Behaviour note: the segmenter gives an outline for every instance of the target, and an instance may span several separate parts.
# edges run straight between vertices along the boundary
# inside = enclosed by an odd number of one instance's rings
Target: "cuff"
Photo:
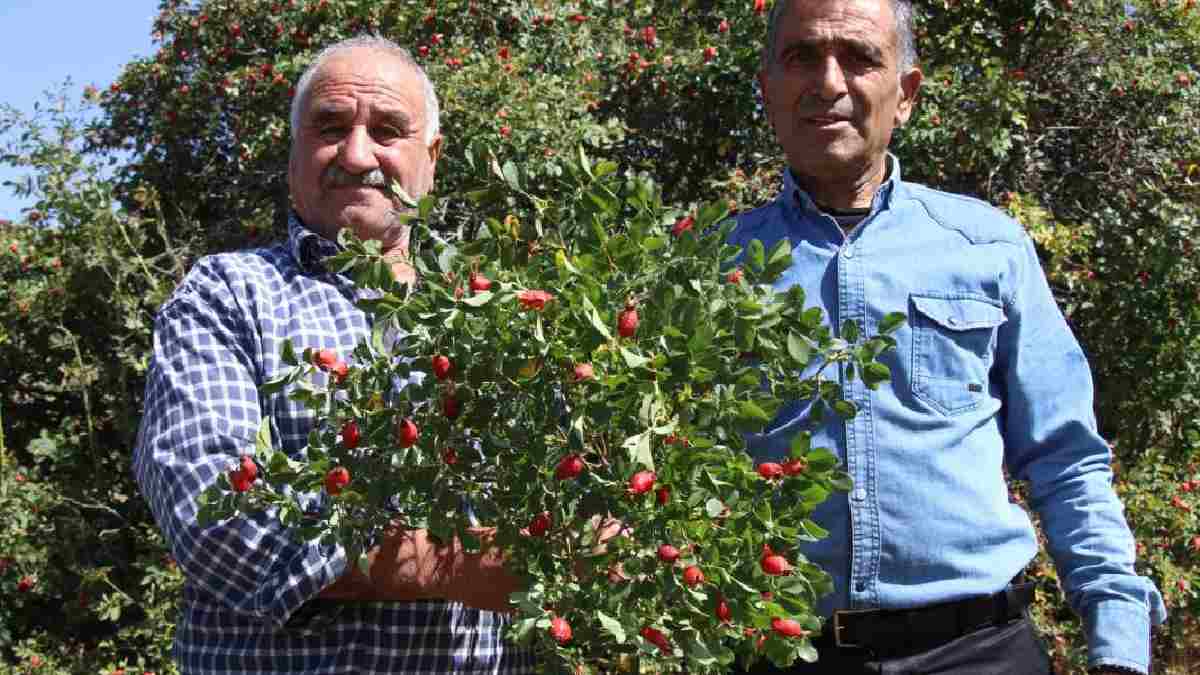
[[[1103,666],[1115,666],[1141,673],[1148,673],[1150,657],[1150,618],[1146,607],[1126,600],[1111,599],[1098,602],[1088,608],[1084,617],[1089,654],[1088,669]]]
[[[348,565],[345,553],[341,547],[310,542],[298,545],[292,552],[277,557],[278,562],[271,571],[269,578],[278,582],[264,585],[258,595],[258,614],[275,628],[289,627],[294,628],[309,624],[313,617],[299,610],[315,598],[322,590],[331,585],[341,577]]]

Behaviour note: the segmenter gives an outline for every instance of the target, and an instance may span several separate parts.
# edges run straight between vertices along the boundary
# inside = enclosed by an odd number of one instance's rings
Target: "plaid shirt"
[[[203,529],[196,524],[196,497],[243,454],[253,453],[258,423],[264,413],[273,416],[277,444],[292,454],[300,452],[315,421],[309,411],[284,395],[260,396],[258,386],[284,367],[280,359],[282,341],[289,338],[297,348],[331,348],[346,356],[370,330],[365,315],[355,307],[356,289],[346,277],[326,272],[322,263],[338,246],[310,231],[293,215],[286,244],[202,258],[156,317],[153,361],[147,380],[144,417],[133,458],[135,476],[186,578],[182,610],[176,629],[175,652],[183,673],[521,673],[535,670],[533,655],[501,642],[507,616],[447,602],[334,603],[314,598],[344,572],[348,563],[342,548],[292,540],[279,523],[268,517],[238,518]]]

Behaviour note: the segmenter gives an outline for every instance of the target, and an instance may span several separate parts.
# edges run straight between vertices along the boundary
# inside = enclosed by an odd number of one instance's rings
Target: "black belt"
[[[861,649],[881,654],[914,653],[928,650],[985,627],[1001,625],[1022,617],[1025,609],[1034,599],[1034,583],[1010,584],[1006,589],[989,596],[984,596],[910,609],[896,610],[877,609],[837,611],[827,623],[821,635],[812,643],[819,648]]]

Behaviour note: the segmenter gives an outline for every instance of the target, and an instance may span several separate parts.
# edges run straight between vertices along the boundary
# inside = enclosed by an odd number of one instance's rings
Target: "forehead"
[[[886,47],[894,46],[897,41],[895,19],[889,0],[784,0],[787,4],[777,26],[776,43],[781,48],[791,43],[807,41],[836,43],[841,40],[851,40]]]
[[[424,92],[420,77],[412,67],[390,54],[373,49],[353,49],[330,56],[313,75],[302,110],[305,117],[337,111],[356,112],[364,103],[373,111],[404,112],[414,119],[424,121]]]

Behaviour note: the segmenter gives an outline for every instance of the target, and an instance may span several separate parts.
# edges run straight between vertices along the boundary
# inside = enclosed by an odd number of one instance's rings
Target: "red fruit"
[[[454,420],[458,418],[461,412],[461,404],[458,399],[457,399],[451,395],[445,395],[442,400],[443,412],[446,418],[450,420]]]
[[[771,620],[772,630],[777,634],[784,637],[802,637],[807,635],[808,631],[804,630],[800,623],[792,619],[785,619],[776,617]]]
[[[9,248],[10,252],[14,254],[18,254],[19,250],[18,244],[14,242],[15,243],[10,243]]]
[[[705,577],[701,569],[698,566],[693,565],[686,567],[683,573],[683,582],[690,587],[694,587],[704,583]]]
[[[734,284],[740,283],[743,278],[743,270],[740,268],[736,268],[727,275],[726,279],[729,283]]]
[[[422,57],[428,57],[430,50],[427,45],[420,45],[418,48],[418,54]]]
[[[782,556],[775,554],[763,555],[760,564],[764,573],[773,576],[780,576],[788,574],[792,568],[789,562]]]
[[[509,47],[505,46],[498,49],[498,55],[500,59],[507,60],[510,56],[510,52]]]
[[[324,483],[326,492],[331,495],[337,495],[341,493],[343,489],[350,481],[350,473],[346,468],[339,466],[332,469],[327,473]]]
[[[808,467],[806,458],[794,458],[782,464],[783,473],[787,476],[792,476],[804,473]]]
[[[572,631],[568,622],[561,617],[556,616],[552,619],[549,631],[552,638],[561,645],[568,643],[572,637]]]
[[[718,52],[715,47],[709,46],[704,50],[703,54],[703,58],[706,63],[711,61],[717,56]]]
[[[670,643],[667,637],[659,630],[647,626],[641,629],[640,634],[644,639],[658,647],[662,652],[669,653],[672,651]]]
[[[335,377],[335,381],[340,384],[345,380],[349,373],[348,366],[344,361],[337,361],[329,370]]]
[[[511,136],[511,127],[507,126],[500,126],[499,133],[502,137],[507,138]]]
[[[730,623],[732,614],[731,610],[726,601],[723,597],[718,596],[716,605],[714,609],[715,616],[723,623]]]
[[[229,478],[232,488],[237,492],[244,492],[248,491],[258,476],[258,471],[257,466],[251,456],[245,455],[240,458],[238,468],[231,472]]]
[[[662,487],[656,490],[656,501],[660,506],[664,506],[668,504],[670,499],[670,490],[666,487]]]
[[[320,349],[312,353],[312,362],[314,366],[327,371],[331,369],[334,365],[338,363],[338,358],[336,352],[331,349]]]
[[[628,493],[631,495],[642,495],[649,491],[653,488],[656,478],[656,474],[651,471],[639,471],[630,478],[628,484]]]
[[[419,432],[417,426],[408,418],[404,418],[397,424],[396,431],[396,436],[397,444],[404,449],[413,446],[416,442],[419,436]]]
[[[20,578],[17,585],[17,590],[23,593],[31,591],[36,583],[35,579],[31,576],[26,575]]]
[[[680,554],[679,550],[674,546],[667,544],[663,544],[658,547],[657,555],[661,562],[672,564],[679,558]]]
[[[361,437],[360,431],[356,421],[350,420],[344,424],[341,430],[342,443],[345,448],[352,449],[358,447]]]
[[[444,381],[451,375],[452,369],[452,363],[448,357],[439,354],[434,356],[431,361],[432,371],[436,379],[440,381]]]
[[[529,534],[535,537],[540,537],[545,536],[552,526],[552,518],[548,512],[543,512],[535,515],[528,526]]]
[[[754,0],[753,10],[755,13],[760,15],[764,13],[765,9],[765,0]]]
[[[573,372],[575,381],[580,382],[590,380],[594,378],[594,369],[591,363],[579,363],[574,366]]]
[[[1200,553],[1200,536],[1196,536],[1198,537],[1193,538],[1191,542],[1191,548],[1196,552]]]
[[[689,215],[677,220],[671,231],[672,235],[677,237],[682,235],[685,232],[692,230],[694,225],[694,220],[693,216]]]
[[[572,21],[578,24],[581,24],[587,21],[588,16],[581,14],[576,14],[571,17]]]
[[[430,41],[432,45],[437,45],[441,43],[443,39],[443,34],[438,33],[431,35]]]
[[[573,479],[580,475],[586,466],[579,454],[570,454],[562,459],[556,467],[555,478],[559,480]]]
[[[455,466],[458,462],[458,456],[456,450],[453,448],[445,448],[442,453],[442,458],[444,463],[449,466]]]
[[[524,309],[536,311],[542,311],[545,307],[546,303],[554,299],[554,295],[544,290],[524,290],[516,294],[517,298]]]
[[[728,32],[730,28],[730,25],[728,21],[723,18],[718,27],[718,32],[723,34]]]
[[[479,292],[488,291],[493,283],[485,276],[478,273],[474,273],[470,275],[469,283],[470,287],[473,292]]]
[[[631,304],[627,304],[624,310],[619,313],[617,320],[617,326],[618,334],[624,338],[629,338],[633,337],[637,330],[640,321],[636,307]]]
[[[241,32],[241,28],[240,24],[234,23],[229,26],[228,31],[231,37],[235,38],[239,36]]]
[[[657,36],[656,28],[653,26],[647,26],[642,31],[642,38],[644,43],[648,46],[652,47],[656,44]]]
[[[781,477],[784,473],[784,469],[779,463],[771,462],[765,462],[757,466],[757,473],[766,480],[775,479]]]

